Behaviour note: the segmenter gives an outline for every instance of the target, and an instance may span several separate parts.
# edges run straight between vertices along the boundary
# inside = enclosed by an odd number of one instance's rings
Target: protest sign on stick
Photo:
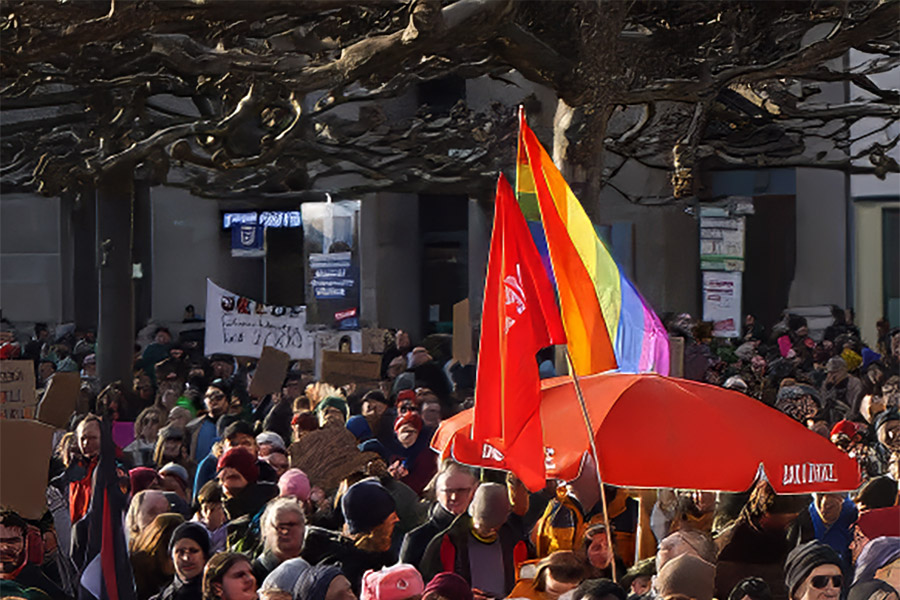
[[[453,305],[453,334],[452,347],[453,357],[459,364],[464,366],[473,362],[472,337],[472,333],[470,317],[470,303],[468,298]]]
[[[47,476],[52,449],[53,427],[31,419],[13,420],[0,420],[0,505],[15,511],[27,519],[40,519],[47,509],[46,500]]]
[[[265,395],[280,392],[291,361],[291,356],[287,353],[266,345],[263,349],[248,391],[250,396],[262,399]]]
[[[36,419],[60,429],[66,429],[70,419],[75,410],[78,395],[80,391],[81,382],[78,373],[61,372],[53,375],[50,380],[42,398],[38,405]]]
[[[327,351],[322,352],[322,380],[334,386],[341,386],[349,383],[374,384],[378,382],[380,378],[381,357],[377,355],[358,354]]]
[[[34,418],[36,405],[34,363],[30,360],[2,360],[0,364],[0,418],[11,419],[29,419]]]

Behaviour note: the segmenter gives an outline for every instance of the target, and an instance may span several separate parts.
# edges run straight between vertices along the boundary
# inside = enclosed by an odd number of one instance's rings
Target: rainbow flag
[[[577,375],[584,375],[617,369],[622,372],[655,372],[665,375],[669,372],[668,334],[657,316],[635,286],[627,278],[597,234],[593,224],[555,165],[525,121],[524,112],[520,107],[520,127],[517,162],[516,195],[533,234],[538,248],[546,265],[550,262],[558,293],[563,324],[568,340],[569,352]]]

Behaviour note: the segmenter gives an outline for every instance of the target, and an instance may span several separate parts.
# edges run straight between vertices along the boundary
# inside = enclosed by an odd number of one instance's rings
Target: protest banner
[[[323,351],[322,356],[322,375],[321,380],[336,386],[341,386],[349,383],[374,384],[378,382],[380,378],[381,357],[379,355],[359,354],[329,351]]]
[[[285,307],[265,305],[220,287],[208,279],[207,284],[205,343],[205,354],[224,353],[240,356],[259,357],[266,345],[287,353],[293,359],[313,359],[314,345],[313,337],[306,329],[306,306]]]
[[[276,393],[281,390],[290,364],[291,358],[289,354],[276,349],[270,346],[264,346],[261,355],[248,390],[249,396],[261,398],[266,395]]]
[[[70,419],[75,410],[77,400],[81,385],[81,380],[77,373],[60,372],[54,374],[50,379],[37,409],[36,418],[40,421],[60,429],[66,429]]]
[[[46,500],[47,476],[53,446],[52,442],[54,431],[54,427],[29,419],[20,420],[0,420],[0,506],[17,511],[23,518],[38,520],[43,516],[47,508]]]
[[[2,360],[0,364],[0,418],[9,419],[30,419],[34,418],[36,406],[34,363],[30,360]]]
[[[468,298],[453,305],[453,338],[452,349],[453,357],[459,364],[464,366],[473,362],[472,338],[472,331],[470,317],[470,304]]]

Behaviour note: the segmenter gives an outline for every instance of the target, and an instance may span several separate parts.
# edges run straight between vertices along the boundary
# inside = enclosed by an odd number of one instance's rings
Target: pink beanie
[[[282,474],[278,482],[279,492],[280,497],[295,497],[302,501],[308,500],[310,495],[310,482],[308,477],[304,472],[297,468],[290,468]]]
[[[405,600],[420,596],[424,590],[424,582],[420,573],[410,564],[398,564],[391,567],[384,567],[379,571],[367,570],[363,576],[360,600]]]

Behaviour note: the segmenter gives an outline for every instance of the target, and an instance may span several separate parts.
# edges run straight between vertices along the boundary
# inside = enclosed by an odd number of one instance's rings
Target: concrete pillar
[[[385,328],[399,328],[409,331],[414,340],[420,340],[422,332],[421,301],[422,244],[419,225],[419,203],[417,195],[380,193],[376,200],[376,225],[377,231],[378,279],[376,283],[378,325]]]
[[[468,205],[468,255],[469,259],[468,278],[468,295],[470,303],[470,317],[473,324],[480,323],[483,300],[483,296],[492,229],[493,217],[493,208],[492,203],[484,199],[470,197]]]
[[[847,254],[846,175],[838,171],[822,169],[798,168],[796,172],[796,216],[797,228],[795,276],[790,288],[789,305],[794,307],[833,304],[846,307],[847,299],[846,275],[847,269]]]

